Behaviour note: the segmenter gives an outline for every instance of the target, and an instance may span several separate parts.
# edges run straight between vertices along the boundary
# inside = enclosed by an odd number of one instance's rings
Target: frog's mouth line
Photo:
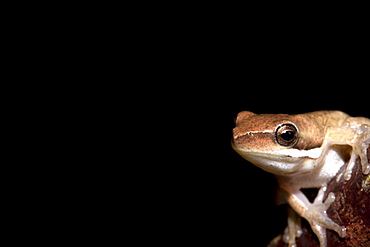
[[[322,148],[320,147],[316,148],[315,148],[308,150],[289,149],[284,149],[277,151],[271,154],[277,153],[275,154],[279,155],[284,155],[288,157],[299,158],[307,158],[316,159],[320,157],[322,152]]]

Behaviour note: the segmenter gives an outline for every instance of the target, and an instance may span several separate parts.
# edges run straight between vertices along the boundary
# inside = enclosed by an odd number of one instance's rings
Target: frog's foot
[[[297,247],[295,239],[299,237],[302,233],[302,231],[300,230],[293,230],[288,227],[290,226],[287,226],[284,231],[283,238],[283,242],[288,244],[288,247]]]
[[[288,207],[288,225],[284,231],[283,240],[283,242],[288,243],[288,246],[291,247],[296,247],[295,239],[301,236],[302,232],[301,227],[301,216],[300,216],[290,207]]]
[[[370,170],[370,161],[368,160],[367,153],[367,148],[369,147],[370,143],[370,126],[365,124],[360,127],[361,132],[357,137],[354,142],[350,160],[344,174],[344,178],[348,181],[351,177],[352,170],[355,164],[357,157],[360,157],[362,168],[362,172],[365,174],[369,174]]]
[[[335,199],[334,193],[330,192],[327,199],[324,203],[320,200],[316,200],[305,209],[307,210],[303,213],[303,217],[307,219],[320,242],[320,247],[326,247],[327,240],[326,239],[326,229],[330,229],[336,231],[340,237],[346,237],[346,228],[337,224],[332,220],[328,217],[326,211]]]

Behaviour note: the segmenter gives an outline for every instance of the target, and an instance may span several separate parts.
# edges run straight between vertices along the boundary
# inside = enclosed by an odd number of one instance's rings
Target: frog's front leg
[[[323,197],[326,187],[322,187],[319,191],[317,196],[314,202],[310,203],[306,197],[299,189],[295,188],[288,187],[284,187],[286,198],[291,207],[302,217],[304,217],[310,224],[313,230],[317,236],[320,242],[320,247],[326,247],[326,229],[331,229],[337,232],[341,237],[345,237],[346,233],[345,227],[340,226],[337,224],[327,216],[326,212],[329,207],[335,198],[333,193],[329,193],[328,199],[324,202],[322,201]],[[288,243],[293,247],[292,242]]]
[[[351,158],[348,163],[348,165],[344,174],[345,179],[349,181],[354,166],[357,158],[359,157],[362,165],[362,170],[364,174],[368,174],[370,171],[370,162],[367,157],[367,149],[370,144],[370,123],[368,119],[356,118],[348,118],[342,127],[339,128],[342,132],[347,134],[346,136],[352,139],[341,139],[337,144],[347,144],[352,146]]]
[[[351,155],[351,159],[349,165],[351,172],[354,165],[355,161],[357,157],[360,157],[362,166],[362,170],[364,174],[368,174],[370,171],[370,162],[367,157],[367,148],[369,147],[370,143],[370,126],[368,125],[363,125],[358,129],[359,134],[357,134],[355,139],[353,141],[353,150]]]
[[[367,149],[370,144],[370,120],[365,118],[355,118],[349,117],[341,126],[337,127],[327,127],[326,131],[326,135],[327,145],[347,145],[352,147],[352,151],[350,154],[350,159],[344,173],[344,178],[349,181],[353,168],[358,157],[360,158],[362,167],[362,172],[367,175],[370,171],[370,166],[369,161],[367,157]]]

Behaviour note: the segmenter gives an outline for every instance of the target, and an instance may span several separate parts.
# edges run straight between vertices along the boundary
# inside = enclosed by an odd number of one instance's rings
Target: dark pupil
[[[281,138],[287,141],[289,141],[293,139],[294,137],[294,132],[292,131],[285,131],[283,132],[282,132],[280,136],[281,136]]]

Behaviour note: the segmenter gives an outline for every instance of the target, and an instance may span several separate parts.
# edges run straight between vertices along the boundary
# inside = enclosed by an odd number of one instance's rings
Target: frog
[[[273,174],[277,180],[280,189],[292,211],[288,215],[288,222],[284,239],[289,247],[296,247],[296,240],[302,233],[300,224],[301,218],[305,218],[318,238],[321,247],[327,247],[326,229],[333,230],[342,238],[346,237],[346,227],[338,224],[328,217],[326,212],[336,197],[333,192],[329,192],[327,197],[324,201],[324,195],[327,190],[328,183],[333,179],[349,180],[357,158],[360,158],[363,174],[369,174],[370,166],[366,151],[370,143],[370,119],[363,117],[353,117],[341,111],[330,110],[326,111],[317,111],[299,114],[258,114],[248,111],[241,111],[236,118],[232,136],[232,148],[245,159],[254,165]],[[311,203],[301,189],[316,188],[318,192],[315,198]]]

